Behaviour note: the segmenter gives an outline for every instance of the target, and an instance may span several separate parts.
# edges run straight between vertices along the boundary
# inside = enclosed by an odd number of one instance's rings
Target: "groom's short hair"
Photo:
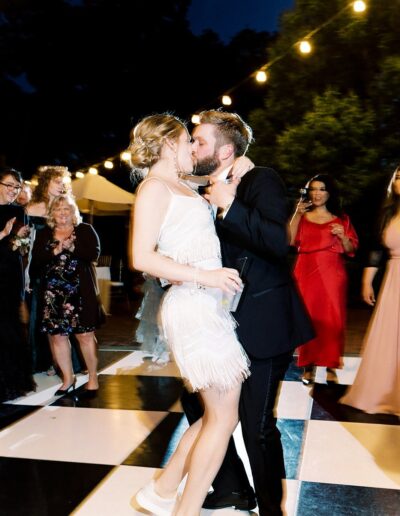
[[[233,144],[235,158],[245,154],[249,145],[253,140],[253,132],[249,125],[236,113],[232,113],[220,110],[208,110],[202,112],[199,114],[200,124],[210,124],[214,126],[216,130],[215,133],[218,147],[228,143]]]

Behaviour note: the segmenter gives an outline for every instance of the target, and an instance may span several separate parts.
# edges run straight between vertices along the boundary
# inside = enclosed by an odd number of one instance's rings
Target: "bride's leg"
[[[191,453],[188,458],[188,476],[185,488],[174,514],[178,516],[198,516],[209,488],[219,469],[225,455],[229,439],[238,422],[238,407],[241,385],[225,393],[213,389],[209,389],[201,392],[205,410],[200,431]]]
[[[201,418],[188,428],[183,435],[176,449],[167,465],[155,482],[155,486],[157,493],[164,498],[172,498],[176,493],[177,488],[187,472],[187,462],[202,425],[202,418]]]

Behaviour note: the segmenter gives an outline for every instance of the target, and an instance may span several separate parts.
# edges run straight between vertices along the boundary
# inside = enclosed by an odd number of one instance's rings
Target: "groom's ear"
[[[218,151],[218,155],[221,160],[227,160],[234,156],[234,148],[233,144],[229,143],[221,146]]]

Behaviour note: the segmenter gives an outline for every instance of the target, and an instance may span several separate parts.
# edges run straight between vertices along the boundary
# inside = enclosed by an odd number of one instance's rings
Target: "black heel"
[[[58,389],[55,393],[54,395],[57,396],[62,396],[75,391],[76,379],[77,378],[74,378],[73,383],[65,389]]]

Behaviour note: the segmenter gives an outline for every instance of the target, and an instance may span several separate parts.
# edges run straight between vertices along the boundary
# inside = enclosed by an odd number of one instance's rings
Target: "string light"
[[[129,162],[131,158],[131,153],[128,151],[124,151],[120,154],[120,158],[122,161]]]
[[[79,178],[84,178],[85,174],[83,172],[79,171],[78,170],[75,174],[75,177],[81,179]]]
[[[222,98],[222,104],[228,106],[232,104],[232,100],[230,96],[228,95],[223,95]]]
[[[367,7],[365,2],[361,0],[358,0],[353,3],[353,8],[354,12],[359,13],[363,12],[365,11]]]
[[[262,83],[267,81],[268,77],[267,73],[263,70],[260,70],[256,72],[256,76],[255,77],[257,82]]]
[[[307,55],[311,53],[313,48],[309,40],[324,28],[329,25],[346,11],[350,9],[357,13],[365,12],[367,8],[366,2],[362,0],[356,0],[346,5],[339,11],[315,29],[305,35],[302,39],[297,41],[293,44],[284,52],[265,64],[258,70],[243,80],[238,84],[230,89],[229,92],[236,90],[242,84],[251,78],[255,79],[258,83],[264,83],[270,78],[267,72],[271,66],[285,57],[293,48],[297,48],[303,55]],[[222,105],[227,106],[232,105],[232,99],[230,95],[226,94],[221,97]],[[126,162],[130,161],[131,156],[129,151],[125,151],[120,154],[120,159]],[[200,124],[200,119],[198,114],[193,114],[191,120],[193,124]],[[108,169],[112,169],[114,166],[112,160],[106,160],[103,165]],[[98,174],[98,169],[93,166],[87,171],[91,174]],[[75,177],[81,177],[82,172],[77,172]],[[102,165],[99,162],[96,166]],[[32,184],[35,184],[33,179]]]

